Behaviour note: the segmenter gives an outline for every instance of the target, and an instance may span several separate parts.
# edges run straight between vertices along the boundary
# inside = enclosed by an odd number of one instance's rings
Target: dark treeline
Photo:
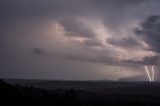
[[[147,95],[127,94],[109,94],[105,95],[103,94],[99,94],[87,91],[70,89],[68,90],[63,89],[51,90],[45,90],[40,88],[30,87],[25,87],[18,85],[11,85],[7,83],[2,80],[0,80],[0,106],[96,106],[119,105],[134,106],[138,105],[143,106],[147,106],[160,105],[160,96],[156,95],[156,96],[151,95]]]

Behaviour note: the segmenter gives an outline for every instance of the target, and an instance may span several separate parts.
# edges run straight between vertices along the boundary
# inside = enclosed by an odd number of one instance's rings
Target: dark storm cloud
[[[158,15],[154,15],[156,16],[152,16],[148,17],[141,25],[139,30],[138,27],[135,32],[136,32],[137,35],[142,36],[143,36],[144,39],[147,44],[151,47],[151,51],[160,52],[160,16]]]
[[[34,48],[33,51],[34,54],[45,54],[45,51],[43,49],[39,48]]]
[[[10,27],[13,26],[15,26],[23,21],[25,25],[27,22],[25,23],[26,20],[37,24],[44,23],[49,23],[57,19],[64,19],[65,17],[69,17],[71,18],[75,16],[81,16],[85,12],[84,10],[88,8],[84,2],[85,1],[75,0],[68,0],[66,4],[66,0],[52,0],[54,1],[48,0],[47,1],[41,0],[13,0],[1,0],[0,7],[0,21],[1,23],[0,28],[7,28],[3,30],[5,30]],[[35,27],[30,26],[30,29],[34,29]],[[82,7],[84,8],[81,8]]]
[[[84,44],[87,46],[96,46],[103,47],[102,41],[101,40],[93,39],[88,39],[84,41]]]
[[[143,59],[144,63],[156,65],[158,64],[159,58],[158,56],[154,56],[150,57],[144,57]]]
[[[95,35],[92,30],[87,27],[81,22],[80,22],[74,18],[67,18],[69,19],[65,19],[60,21],[60,26],[61,24],[64,29],[64,32],[66,36],[75,37],[82,37],[89,38],[93,38]]]
[[[142,61],[138,61],[130,60],[124,61],[124,62],[136,64],[143,65],[158,65],[159,63],[158,64],[159,60],[159,57],[157,56],[147,56],[143,58]]]
[[[2,0],[0,5],[1,9],[1,15],[3,19],[8,21],[15,20],[22,18],[29,18],[44,19],[46,20],[54,18],[59,19],[59,18],[70,17],[81,16],[86,15],[90,16],[95,15],[101,15],[103,19],[104,17],[104,22],[107,22],[113,25],[117,24],[122,21],[118,21],[117,19],[118,17],[116,16],[120,16],[119,12],[125,10],[122,8],[127,8],[128,6],[137,4],[138,3],[144,1],[142,0],[133,0],[135,1],[125,0],[118,1],[112,0],[66,0],[52,0],[54,1],[48,0],[47,1],[41,0],[13,0],[15,1],[10,0],[4,1],[6,0]]]
[[[94,52],[92,55],[86,55],[74,54],[70,53],[70,54],[65,53],[64,55],[64,53],[52,52],[45,51],[39,48],[35,48],[33,53],[37,55],[39,55],[52,58],[56,57],[69,60],[79,61],[92,63],[96,63],[105,65],[118,66],[131,67],[136,66],[139,64],[134,64],[136,63],[134,61],[123,61],[119,59],[119,56],[109,56],[101,55],[97,56],[96,53],[94,56]],[[140,62],[136,62],[137,63],[138,63]]]
[[[138,16],[138,18],[142,16],[140,14],[137,10],[136,14],[133,13],[135,12],[131,10],[135,10],[133,9],[137,7],[140,8],[138,7],[142,4],[140,3],[148,2],[148,0],[144,1],[146,0],[120,0],[122,1],[114,0],[95,0],[94,2],[95,7],[97,7],[99,11],[97,12],[101,13],[103,22],[105,26],[111,30],[116,30],[118,32],[120,31],[120,27],[123,25],[127,24],[130,20],[135,20]]]
[[[139,41],[133,38],[129,37],[124,37],[122,38],[117,39],[115,38],[108,38],[107,37],[106,42],[112,45],[117,46],[124,48],[128,48],[132,49],[137,47],[141,47],[142,45]]]
[[[65,0],[56,0],[52,1],[50,0],[45,1],[43,0],[17,0],[11,1],[13,0],[6,0],[8,1],[3,0],[1,4],[3,11],[1,10],[4,15],[9,18],[8,16],[16,16],[11,18],[25,17],[32,17],[36,16],[40,18],[42,18],[42,16],[54,16],[54,17],[62,15],[67,15],[68,13],[72,13],[72,14],[77,12],[78,15],[78,9],[77,11],[73,8],[79,8],[79,6],[77,4],[84,5],[80,3],[82,2],[76,1],[78,2],[74,2],[74,0],[69,0],[70,3],[66,3]],[[76,3],[75,5],[72,4],[73,2]]]
[[[119,61],[119,60],[114,57],[100,56],[89,56],[75,55],[69,55],[65,57],[68,59],[75,60],[89,62],[98,63],[108,65],[119,66],[123,64]]]
[[[26,19],[32,22],[35,22],[35,20],[40,20],[37,23],[43,22],[48,23],[46,22],[50,23],[53,20],[62,20],[61,24],[63,25],[65,30],[67,34],[66,35],[72,36],[76,36],[81,37],[79,36],[87,37],[91,37],[96,35],[88,28],[81,23],[73,19],[76,17],[83,17],[87,16],[92,17],[97,16],[101,18],[106,26],[111,29],[118,30],[117,27],[124,24],[125,22],[121,20],[126,20],[130,18],[125,18],[130,15],[123,16],[125,15],[120,15],[120,13],[125,13],[128,7],[133,6],[142,2],[144,0],[136,0],[132,1],[128,0],[123,0],[119,1],[115,0],[67,0],[55,0],[51,1],[49,0],[45,1],[41,0],[17,0],[11,1],[13,0],[6,0],[8,1],[2,0],[0,6],[2,8],[0,14],[2,19],[0,21],[1,21],[6,24],[5,25],[7,28],[7,25],[10,26],[18,24],[21,21],[18,21],[23,19],[26,22],[25,18]],[[36,28],[31,26],[30,28]]]

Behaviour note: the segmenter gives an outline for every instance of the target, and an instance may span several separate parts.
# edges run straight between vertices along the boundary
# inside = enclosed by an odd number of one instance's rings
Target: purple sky
[[[160,69],[158,65],[159,64],[160,42],[160,0],[1,0],[0,3],[0,66],[0,78],[35,78],[50,79],[83,80],[109,79],[114,80],[125,77],[142,76],[146,76],[144,65],[156,65],[156,72]]]

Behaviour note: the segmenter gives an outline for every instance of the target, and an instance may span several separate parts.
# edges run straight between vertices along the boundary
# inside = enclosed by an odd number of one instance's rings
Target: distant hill
[[[52,90],[57,89],[79,89],[89,91],[93,91],[99,92],[109,90],[107,89],[120,88],[132,87],[139,86],[148,86],[148,84],[150,84],[147,80],[147,82],[139,82],[140,79],[139,80],[138,78],[142,78],[143,79],[140,75],[139,77],[127,78],[120,79],[119,81],[102,80],[97,80],[99,81],[94,80],[82,81],[62,80],[45,80],[23,79],[5,79],[5,81],[13,85],[17,85],[16,84],[27,87],[35,87],[39,88]],[[158,82],[154,83],[151,83],[154,85],[159,85],[160,83]],[[133,80],[136,78],[138,79],[137,80],[138,81]],[[141,81],[143,81],[142,79]]]
[[[135,75],[137,76],[133,76],[121,78],[117,81],[148,81],[148,77],[144,75]]]
[[[84,89],[88,90],[87,89],[91,90],[91,89],[93,90],[94,88],[94,90],[111,87],[109,83],[107,82],[113,82],[115,81],[107,80],[87,80],[83,81],[71,80],[46,80],[30,79],[5,79],[5,81],[13,85],[19,84],[18,85],[26,86],[30,87],[31,86],[40,88],[49,89],[60,89],[58,88],[62,89],[60,88],[67,89]]]

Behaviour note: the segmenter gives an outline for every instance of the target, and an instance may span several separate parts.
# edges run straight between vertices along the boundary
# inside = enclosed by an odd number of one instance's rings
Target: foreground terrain
[[[117,105],[127,105],[125,106],[131,105],[136,106],[134,105],[147,106],[160,105],[160,83],[158,82],[151,83],[147,82],[121,82],[99,81],[56,81],[36,80],[0,80],[0,98],[1,100],[0,105],[4,106],[5,105],[26,106],[59,106],[63,105],[72,106],[96,106]]]

